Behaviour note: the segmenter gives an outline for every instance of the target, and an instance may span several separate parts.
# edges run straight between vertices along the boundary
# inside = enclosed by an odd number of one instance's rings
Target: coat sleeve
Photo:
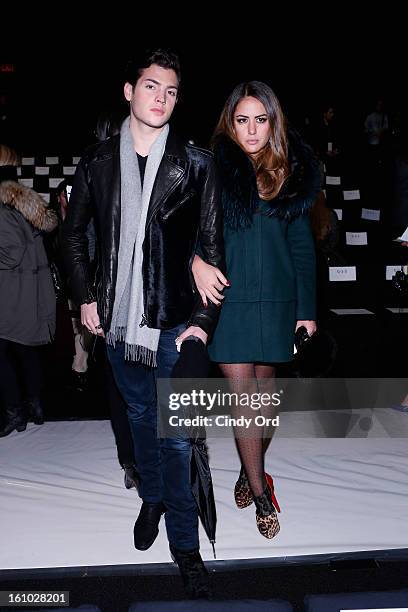
[[[62,250],[65,267],[75,302],[80,305],[96,301],[91,274],[87,236],[86,234],[89,222],[92,216],[91,196],[89,186],[90,182],[86,158],[82,158],[79,163],[75,174],[73,186],[68,206],[67,214],[62,227]]]
[[[296,284],[297,307],[296,316],[297,320],[316,320],[316,266],[314,242],[308,213],[297,217],[288,223],[287,237],[294,267],[295,268]]]
[[[5,270],[11,270],[19,266],[23,259],[26,248],[26,241],[24,231],[15,215],[11,213],[3,216],[4,218],[0,226],[0,269]]]
[[[200,223],[198,241],[199,247],[198,251],[201,257],[208,263],[221,269],[225,273],[225,261],[222,212],[220,187],[217,172],[213,158],[209,158],[201,196],[201,204]],[[217,324],[220,312],[220,307],[209,301],[207,308],[203,304],[201,298],[197,291],[197,296],[195,306],[192,314],[187,324],[201,327],[209,336],[211,336]]]

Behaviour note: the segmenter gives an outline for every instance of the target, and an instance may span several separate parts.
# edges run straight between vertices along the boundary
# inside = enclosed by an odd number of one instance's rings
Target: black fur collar
[[[259,203],[259,198],[253,166],[249,158],[236,143],[226,136],[222,136],[217,141],[214,152],[221,179],[222,191],[222,199],[225,223],[233,229],[249,227],[252,222],[252,216]],[[314,155],[312,149],[304,143],[300,136],[293,128],[288,128],[288,149],[290,174],[278,195],[271,201],[267,203],[270,210],[269,215],[278,217],[289,221],[309,210],[322,186],[323,176],[321,164]]]

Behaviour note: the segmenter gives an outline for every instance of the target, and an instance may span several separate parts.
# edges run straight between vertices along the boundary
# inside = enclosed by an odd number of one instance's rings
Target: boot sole
[[[134,545],[137,550],[144,551],[149,549],[153,544],[157,538],[159,533],[159,530],[157,530],[157,532],[150,542],[145,545],[136,545],[136,543],[134,540]]]

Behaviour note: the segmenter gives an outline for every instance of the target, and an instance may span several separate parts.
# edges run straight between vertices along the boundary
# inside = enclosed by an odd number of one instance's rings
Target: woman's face
[[[267,143],[271,135],[269,122],[265,107],[258,99],[249,96],[241,99],[236,108],[233,119],[234,132],[237,140],[241,146],[248,155],[256,155]]]

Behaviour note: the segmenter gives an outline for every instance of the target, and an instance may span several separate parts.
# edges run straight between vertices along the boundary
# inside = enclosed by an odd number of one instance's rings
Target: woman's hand
[[[309,335],[310,336],[311,336],[315,333],[317,329],[316,322],[311,320],[298,320],[296,324],[296,328],[295,331],[297,331],[301,326],[305,327]]]
[[[196,254],[192,266],[192,271],[197,289],[201,296],[204,306],[207,306],[207,298],[211,300],[214,304],[219,305],[224,298],[224,296],[220,293],[224,288],[226,286],[230,286],[230,283],[218,268],[205,262]]]

